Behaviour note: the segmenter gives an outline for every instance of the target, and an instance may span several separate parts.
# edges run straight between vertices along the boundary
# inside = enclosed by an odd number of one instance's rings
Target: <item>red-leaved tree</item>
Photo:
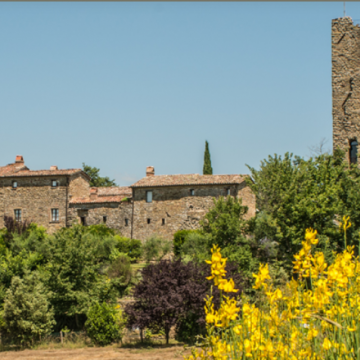
[[[142,330],[147,327],[155,327],[164,329],[166,338],[166,343],[168,344],[170,330],[172,326],[176,325],[190,313],[199,315],[197,321],[200,325],[205,325],[205,319],[204,308],[206,295],[210,294],[212,282],[204,278],[210,275],[210,265],[199,265],[192,262],[184,263],[179,260],[161,261],[155,264],[151,264],[142,270],[142,279],[135,287],[133,295],[135,299],[134,303],[128,304],[125,309],[128,319],[128,327],[136,326]],[[240,295],[242,288],[242,279],[240,274],[236,273],[237,267],[227,263],[227,278],[232,277],[239,292],[228,294],[232,297]],[[220,297],[218,289],[214,288],[212,294],[214,297],[213,303],[218,307],[220,302]]]

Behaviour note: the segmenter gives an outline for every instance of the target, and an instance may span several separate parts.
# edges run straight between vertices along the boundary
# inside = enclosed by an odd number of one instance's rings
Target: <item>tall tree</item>
[[[114,180],[110,180],[110,178],[108,177],[101,177],[99,174],[100,169],[98,168],[89,166],[84,163],[83,164],[83,171],[91,177],[90,184],[90,186],[95,187],[106,187],[117,186],[117,185]]]
[[[213,170],[211,164],[211,160],[210,156],[209,145],[207,141],[206,140],[205,145],[204,160],[203,171],[203,175],[211,175],[213,174]]]

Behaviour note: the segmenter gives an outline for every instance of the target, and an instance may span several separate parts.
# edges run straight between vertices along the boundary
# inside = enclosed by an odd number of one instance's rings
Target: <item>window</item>
[[[190,196],[194,196],[194,189],[190,189]]]
[[[165,225],[165,218],[163,218],[162,221],[162,225]]]
[[[151,223],[151,219],[149,217],[147,220],[147,224],[150,224]]]
[[[15,209],[14,212],[15,219],[17,222],[21,222],[22,218],[21,220],[21,209]]]
[[[226,191],[226,195],[229,196],[230,194],[230,188],[227,188]]]
[[[18,185],[17,181],[13,181],[12,184],[12,188],[15,189],[16,189]]]
[[[54,188],[58,186],[58,181],[56,180],[51,180],[51,186]]]
[[[125,226],[128,226],[129,225],[129,221],[126,217],[125,219]]]
[[[107,216],[103,216],[103,223],[106,224],[107,220]]]
[[[351,142],[350,140],[350,148],[349,152],[350,162],[352,164],[356,164],[357,162],[357,146],[358,144],[356,140],[352,140]]]
[[[86,220],[85,216],[83,216],[79,219],[81,219],[81,225],[85,226],[86,224]]]
[[[51,209],[51,216],[52,222],[58,222],[59,220],[59,209]]]
[[[152,201],[153,194],[152,191],[147,191],[146,194],[146,202],[151,203]]]

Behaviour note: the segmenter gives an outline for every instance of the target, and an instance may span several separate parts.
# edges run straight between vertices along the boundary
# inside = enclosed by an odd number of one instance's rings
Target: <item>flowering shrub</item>
[[[354,257],[353,246],[348,246],[345,251],[336,255],[333,264],[327,264],[323,253],[319,252],[312,254],[313,245],[318,244],[317,231],[307,228],[301,251],[295,256],[294,267],[295,278],[288,282],[285,289],[273,288],[267,265],[260,265],[259,272],[255,276],[254,288],[259,290],[263,300],[259,307],[243,301],[241,305],[233,299],[228,298],[225,293],[237,291],[231,280],[224,280],[226,259],[222,258],[219,247],[214,246],[212,251],[211,268],[212,274],[209,278],[224,294],[219,309],[215,311],[211,296],[207,298],[205,307],[207,327],[207,335],[202,350],[195,350],[187,360],[202,359],[226,360],[235,359],[360,359],[360,326],[359,322],[360,306],[360,259]],[[346,239],[346,230],[350,226],[349,219],[344,217],[342,225]]]

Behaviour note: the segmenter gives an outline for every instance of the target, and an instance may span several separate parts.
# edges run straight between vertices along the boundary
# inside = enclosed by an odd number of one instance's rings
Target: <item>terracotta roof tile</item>
[[[97,189],[97,195],[102,197],[105,196],[111,196],[118,195],[131,196],[132,194],[132,189],[128,187],[124,186],[122,187],[106,187],[90,188],[93,189]]]
[[[68,202],[71,204],[86,204],[105,203],[119,203],[128,197],[122,195],[120,196],[102,196],[91,199],[89,198],[73,198]]]
[[[52,170],[29,170],[26,166],[13,163],[15,164],[11,164],[1,167],[0,168],[0,177],[18,177],[41,176],[48,176],[69,175],[73,175],[82,172],[86,177],[90,179],[90,177],[81,169],[74,169]]]
[[[160,175],[148,176],[143,178],[137,182],[130,186],[131,188],[146,187],[175,186],[188,185],[218,185],[239,184],[243,182],[248,175],[209,175],[189,174],[184,175]]]

